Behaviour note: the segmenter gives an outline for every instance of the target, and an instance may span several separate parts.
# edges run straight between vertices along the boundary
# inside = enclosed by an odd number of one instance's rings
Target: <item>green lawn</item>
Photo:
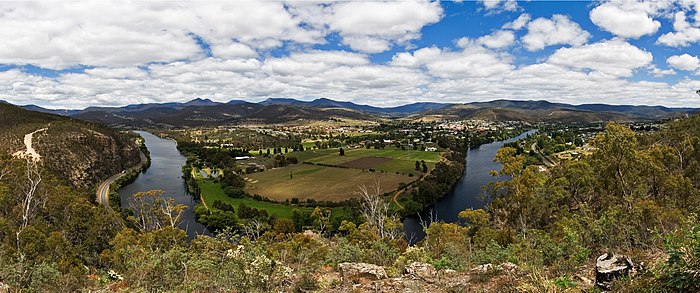
[[[215,182],[212,180],[200,180],[199,184],[202,194],[202,199],[209,208],[216,199],[233,205],[237,212],[239,204],[243,203],[247,206],[265,210],[271,215],[275,215],[279,218],[291,218],[293,209],[295,209],[311,211],[314,208],[286,206],[288,205],[259,201],[248,197],[240,198],[231,198],[225,195],[220,184]],[[333,212],[332,214],[337,216],[344,215],[348,212],[344,208],[340,207],[332,208]]]

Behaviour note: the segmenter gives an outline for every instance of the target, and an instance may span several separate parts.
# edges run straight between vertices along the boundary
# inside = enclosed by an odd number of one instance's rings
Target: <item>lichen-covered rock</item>
[[[612,252],[608,252],[598,257],[596,261],[596,286],[603,290],[610,290],[612,281],[621,277],[625,277],[636,274],[636,269],[634,264],[629,257],[622,255],[616,255]]]
[[[428,282],[432,282],[436,276],[437,272],[434,266],[430,264],[426,263],[418,262],[412,262],[405,268],[406,274],[410,275]]]
[[[342,263],[338,265],[343,280],[348,281],[359,282],[363,280],[379,280],[387,278],[387,274],[384,268],[380,266],[372,264],[364,263]]]

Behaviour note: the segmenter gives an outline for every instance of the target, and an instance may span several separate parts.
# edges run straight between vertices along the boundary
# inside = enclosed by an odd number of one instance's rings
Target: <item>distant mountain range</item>
[[[503,120],[518,120],[532,122],[581,122],[650,120],[682,116],[698,112],[697,108],[672,108],[660,106],[644,106],[593,104],[574,105],[544,101],[497,100],[486,102],[475,102],[460,104],[434,103],[425,102],[385,108],[333,100],[324,98],[308,101],[285,98],[273,98],[257,103],[235,100],[225,103],[216,102],[206,99],[198,98],[184,103],[155,103],[137,104],[120,107],[91,107],[81,110],[52,110],[33,105],[22,106],[23,108],[34,111],[61,115],[110,124],[140,127],[147,126],[161,126],[170,127],[249,123],[280,123],[299,120],[356,119],[381,119],[389,117],[397,117],[411,119],[431,118]]]

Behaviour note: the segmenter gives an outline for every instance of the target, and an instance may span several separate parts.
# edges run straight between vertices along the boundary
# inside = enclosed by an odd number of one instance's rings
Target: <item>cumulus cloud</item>
[[[388,50],[393,42],[401,44],[419,37],[421,29],[425,26],[439,21],[442,17],[443,11],[439,2],[419,1],[402,1],[400,2],[343,2],[332,5],[330,14],[327,18],[328,29],[338,33],[342,38],[343,43],[358,51],[369,53],[376,53]]]
[[[687,54],[680,55],[675,55],[668,58],[667,61],[668,65],[677,69],[688,71],[693,71],[700,68],[700,60],[698,57]]]
[[[659,77],[657,78],[663,77],[667,75],[674,75],[676,74],[675,70],[671,69],[661,69],[655,66],[652,66],[649,71],[649,73],[655,77]]]
[[[700,106],[695,93],[700,84],[691,74],[674,83],[645,81],[632,77],[635,71],[643,70],[654,77],[676,74],[676,70],[697,70],[696,54],[677,53],[667,61],[669,67],[664,70],[653,65],[651,53],[620,38],[587,44],[591,35],[566,16],[560,15],[532,20],[529,14],[520,14],[518,18],[487,34],[458,39],[454,46],[440,47],[429,44],[414,50],[412,42],[420,39],[424,27],[440,20],[444,15],[439,3],[419,0],[414,2],[272,2],[250,3],[139,2],[115,4],[110,2],[65,3],[59,6],[36,3],[0,3],[0,38],[0,64],[9,64],[0,70],[0,99],[19,104],[31,104],[59,108],[79,108],[96,105],[119,106],[132,103],[186,101],[198,97],[221,101],[240,99],[258,101],[271,97],[313,98],[324,97],[383,106],[392,106],[418,101],[463,102],[497,99],[545,99],[557,102],[598,102],[618,104],[662,104],[670,106]],[[659,43],[680,46],[695,45],[694,30],[700,23],[677,14],[674,31],[659,38]],[[526,34],[521,40],[526,49],[534,51],[553,45],[574,46],[559,49],[549,56],[535,52],[524,64],[510,50],[520,29]],[[57,73],[55,77],[30,74],[31,70],[17,66],[31,64],[46,68],[61,69],[82,65],[89,69]],[[643,11],[653,18],[661,17],[653,11],[623,2],[614,4],[623,11]],[[377,62],[372,54],[397,48],[389,62]],[[503,10],[508,1],[490,1],[486,13]],[[345,50],[317,50],[315,46],[327,43]],[[694,5],[678,7],[691,17]],[[210,48],[210,52],[200,47],[201,42]],[[635,37],[618,31],[621,37]]]
[[[516,0],[477,0],[482,3],[487,10],[498,11],[516,11],[519,7]]]
[[[518,18],[511,22],[505,24],[502,28],[506,29],[519,30],[523,28],[530,21],[531,17],[528,13],[522,13]]]
[[[590,37],[589,33],[581,28],[578,24],[570,20],[566,15],[554,14],[551,19],[543,18],[538,18],[528,23],[527,26],[528,33],[522,39],[525,48],[531,51],[536,51],[552,45],[568,45],[579,46],[585,44]]]
[[[258,56],[258,50],[264,51],[279,47],[288,42],[304,46],[325,43],[325,35],[338,32],[345,44],[358,51],[373,53],[386,51],[394,44],[404,44],[419,37],[423,26],[439,21],[442,16],[442,8],[438,2],[418,0],[403,2],[343,2],[327,4],[323,3],[296,3],[291,7],[282,2],[168,2],[139,2],[119,3],[107,1],[67,2],[56,5],[40,2],[0,3],[0,10],[0,40],[0,64],[28,64],[51,69],[61,69],[79,66],[136,66],[152,62],[163,63],[204,58],[206,53],[198,42],[204,42],[214,56],[221,58],[253,58]]]
[[[580,69],[588,69],[614,76],[628,77],[632,75],[634,70],[649,65],[653,59],[653,54],[621,40],[617,39],[613,40],[604,41],[579,47],[567,48],[563,48],[559,49],[550,56],[546,62]]]
[[[694,43],[700,42],[700,28],[696,25],[700,25],[699,21],[695,26],[689,23],[686,18],[686,14],[684,11],[680,11],[675,14],[673,27],[675,31],[664,34],[658,38],[657,42],[664,45],[674,47],[683,47],[688,46]]]
[[[650,14],[657,12],[657,7],[651,6],[652,2],[646,2],[622,1],[620,2],[606,2],[591,10],[590,15],[592,22],[603,29],[621,37],[636,39],[642,36],[656,33],[661,25],[659,21],[653,19]]]
[[[477,39],[477,42],[489,48],[499,49],[508,47],[512,45],[515,40],[515,35],[513,31],[505,30],[500,30],[488,35],[484,36]]]

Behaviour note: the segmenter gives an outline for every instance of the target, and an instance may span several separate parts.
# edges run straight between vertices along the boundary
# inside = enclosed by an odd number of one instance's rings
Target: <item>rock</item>
[[[621,277],[625,277],[636,274],[636,267],[629,257],[622,255],[616,255],[612,252],[608,252],[598,257],[596,261],[596,286],[602,290],[611,290],[611,284],[614,279]]]
[[[349,281],[358,282],[364,279],[369,280],[379,280],[387,278],[387,274],[383,267],[372,264],[362,263],[340,263],[339,267],[343,282],[344,281]]]
[[[503,271],[510,273],[513,273],[518,270],[518,266],[517,265],[510,262],[506,262],[501,264],[500,267]]]
[[[471,272],[478,273],[485,273],[493,269],[493,265],[489,263],[490,264],[483,264],[476,267],[471,270]]]
[[[431,282],[434,278],[436,276],[437,272],[434,266],[430,264],[419,262],[411,262],[405,269],[406,273],[413,276],[426,281]]]

